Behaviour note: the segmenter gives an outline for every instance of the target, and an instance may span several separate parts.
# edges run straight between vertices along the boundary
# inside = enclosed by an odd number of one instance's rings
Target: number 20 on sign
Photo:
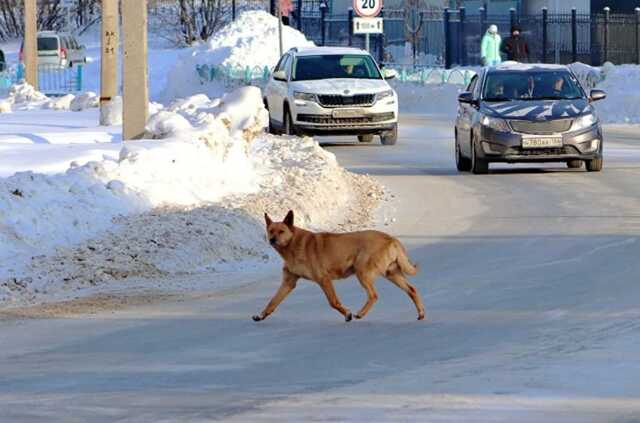
[[[353,0],[353,8],[357,15],[364,17],[374,17],[378,16],[382,8],[382,0]]]

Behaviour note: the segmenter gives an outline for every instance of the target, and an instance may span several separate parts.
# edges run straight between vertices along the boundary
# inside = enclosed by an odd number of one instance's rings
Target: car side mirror
[[[598,101],[606,98],[606,94],[603,90],[593,89],[595,90],[591,90],[589,99],[592,102]]]
[[[285,81],[286,83],[286,75],[285,71],[281,70],[277,71],[276,70],[273,74],[273,79],[279,81]]]
[[[383,69],[383,78],[386,80],[395,79],[398,75],[396,70],[392,69]]]
[[[471,92],[464,92],[458,95],[458,101],[459,103],[468,104],[474,104],[473,95]]]

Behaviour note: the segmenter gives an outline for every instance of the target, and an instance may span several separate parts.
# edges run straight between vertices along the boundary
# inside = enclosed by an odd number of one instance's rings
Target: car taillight
[[[65,48],[61,48],[60,51],[60,55],[62,59],[66,59],[67,55],[67,52]]]

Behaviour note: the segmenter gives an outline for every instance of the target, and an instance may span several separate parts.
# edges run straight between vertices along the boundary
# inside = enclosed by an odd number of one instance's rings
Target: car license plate
[[[522,148],[554,148],[563,146],[563,142],[561,137],[527,137],[522,139]]]
[[[332,117],[337,118],[356,118],[363,117],[365,113],[362,109],[337,109],[332,111]]]

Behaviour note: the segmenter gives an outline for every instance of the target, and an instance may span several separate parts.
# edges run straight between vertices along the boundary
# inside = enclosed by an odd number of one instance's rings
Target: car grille
[[[365,124],[388,121],[395,118],[395,113],[392,112],[385,113],[371,114],[365,117],[349,118],[335,118],[329,115],[299,114],[297,116],[297,121],[302,122],[306,122],[325,125],[342,125]]]
[[[557,120],[539,121],[517,120],[510,120],[509,123],[513,130],[520,133],[545,135],[566,132],[571,128],[573,121],[572,119],[555,119]]]
[[[321,105],[325,107],[355,106],[370,106],[374,104],[375,98],[375,94],[360,94],[351,96],[333,95],[318,95],[318,98]]]

